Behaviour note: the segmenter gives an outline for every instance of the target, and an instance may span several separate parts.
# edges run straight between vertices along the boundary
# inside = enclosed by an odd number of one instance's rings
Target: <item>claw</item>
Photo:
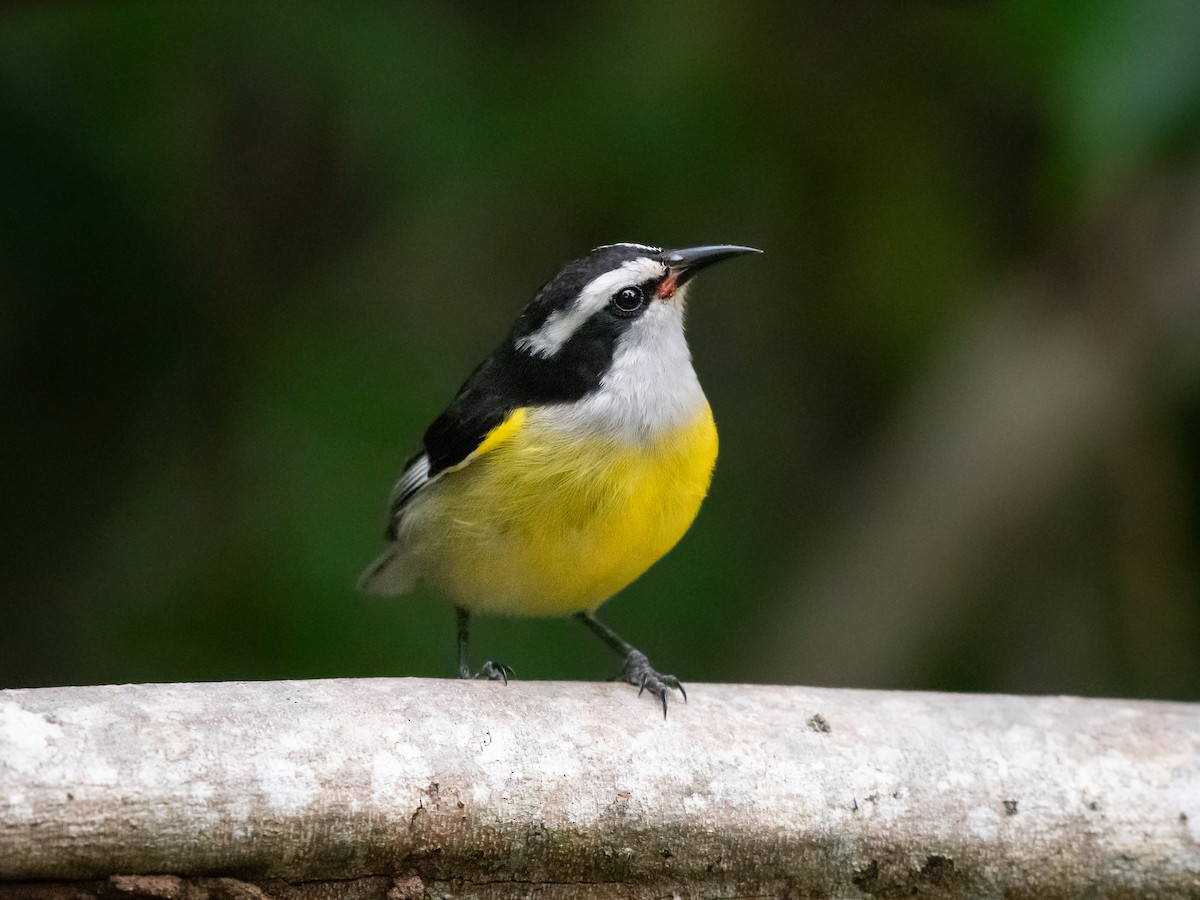
[[[623,669],[616,679],[639,687],[638,697],[646,691],[661,701],[665,718],[667,714],[668,698],[668,690],[678,690],[686,703],[687,700],[686,691],[674,675],[661,675],[650,666],[647,657],[639,651],[633,649],[627,655]]]
[[[509,677],[515,674],[515,670],[511,667],[504,664],[487,661],[473,678],[491,681],[501,680],[507,686]]]
[[[685,703],[687,702],[687,696],[686,691],[676,676],[670,675],[660,676],[661,680],[666,686],[679,691]]]

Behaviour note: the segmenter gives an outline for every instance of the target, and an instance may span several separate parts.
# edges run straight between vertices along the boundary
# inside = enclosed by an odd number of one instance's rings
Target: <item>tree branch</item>
[[[1189,896],[1200,887],[1200,709],[1197,705],[1058,697],[971,696],[730,685],[689,685],[690,705],[673,705],[668,721],[625,685],[372,679],[298,682],[110,686],[0,691],[0,898],[150,897],[171,900],[287,898],[560,897],[1039,896]]]

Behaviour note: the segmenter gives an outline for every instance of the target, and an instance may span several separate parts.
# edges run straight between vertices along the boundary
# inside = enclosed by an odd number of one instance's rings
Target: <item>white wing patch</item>
[[[619,267],[595,278],[585,286],[572,304],[552,312],[537,331],[519,338],[515,343],[515,349],[547,359],[557,353],[594,314],[604,308],[614,293],[622,287],[660,277],[666,273],[666,268],[661,262],[647,257],[625,262]]]
[[[429,474],[429,460],[427,454],[421,453],[411,461],[404,470],[393,488],[390,499],[390,509],[393,520],[408,501],[430,481]]]

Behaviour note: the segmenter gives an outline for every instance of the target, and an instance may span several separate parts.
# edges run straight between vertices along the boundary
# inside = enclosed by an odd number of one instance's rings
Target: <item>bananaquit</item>
[[[359,587],[374,594],[397,595],[424,578],[457,606],[459,676],[469,678],[467,643],[470,612],[547,616],[574,615],[625,660],[619,677],[660,699],[666,714],[668,689],[684,690],[676,677],[655,672],[644,655],[596,619],[594,611],[666,553],[689,528],[709,487],[719,444],[711,410],[694,371],[684,332],[685,299],[691,278],[704,267],[756,249],[724,245],[665,251],[637,243],[603,245],[564,266],[524,308],[505,341],[473,371],[450,405],[425,432],[422,450],[408,461],[392,491],[386,534],[388,548],[363,574]],[[510,668],[488,661],[476,677],[508,680]]]

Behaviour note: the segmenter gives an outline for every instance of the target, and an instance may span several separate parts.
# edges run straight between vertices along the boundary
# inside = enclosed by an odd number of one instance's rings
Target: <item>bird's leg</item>
[[[469,611],[462,607],[456,607],[457,619],[457,642],[459,679],[471,679],[471,675],[468,662]]]
[[[478,673],[472,676],[468,662],[468,642],[470,613],[465,607],[456,607],[457,623],[458,670],[460,679],[483,679],[491,681],[500,680],[507,684],[509,677],[514,674],[514,670],[509,666],[491,661],[486,661]]]
[[[667,711],[667,693],[669,689],[678,690],[686,703],[686,691],[675,676],[660,674],[651,667],[645,654],[635,648],[588,612],[580,612],[575,616],[613,650],[624,657],[624,666],[614,680],[621,680],[639,687],[639,696],[644,690],[661,700],[665,719]]]

